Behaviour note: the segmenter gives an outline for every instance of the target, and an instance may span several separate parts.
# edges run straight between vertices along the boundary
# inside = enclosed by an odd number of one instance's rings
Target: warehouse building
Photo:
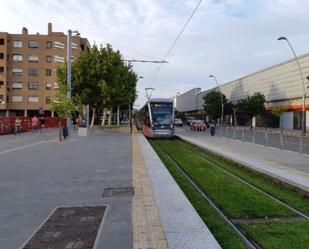
[[[264,117],[264,119],[255,120],[253,125],[264,126],[268,124],[273,127],[278,127],[290,129],[301,129],[301,125],[303,105],[303,98],[304,94],[302,81],[298,67],[295,59],[292,59],[267,68],[243,77],[226,83],[220,86],[221,91],[226,96],[228,100],[235,104],[239,100],[257,93],[263,94],[266,99],[266,108],[269,114]],[[207,115],[203,109],[203,96],[210,91],[219,90],[216,87],[202,92],[200,88],[195,88],[182,94],[177,95],[175,101],[177,110],[181,113],[187,116],[195,116],[200,118],[207,119]],[[306,92],[309,91],[308,87],[309,63],[309,53],[298,57],[301,69],[302,69]],[[274,117],[270,114],[275,106],[280,106],[284,108],[284,112],[276,122]],[[306,128],[309,129],[309,100],[307,96],[305,105],[306,113]],[[233,117],[225,117],[225,123],[232,123]],[[242,121],[237,124],[244,124]]]

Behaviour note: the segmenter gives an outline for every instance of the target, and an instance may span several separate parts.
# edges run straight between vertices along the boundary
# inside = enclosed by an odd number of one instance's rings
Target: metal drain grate
[[[104,188],[102,197],[127,197],[132,196],[134,195],[134,191],[133,187],[121,187],[117,188]]]
[[[53,213],[41,227],[26,244],[22,249],[92,249],[94,246],[106,207],[104,206],[95,206],[93,207],[76,207],[58,208]]]

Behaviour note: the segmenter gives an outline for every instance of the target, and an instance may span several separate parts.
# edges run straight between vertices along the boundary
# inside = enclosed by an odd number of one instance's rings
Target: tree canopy
[[[96,109],[113,108],[119,108],[119,106],[131,105],[134,103],[136,96],[136,91],[137,75],[133,70],[131,65],[124,62],[119,51],[113,50],[112,45],[104,46],[106,47],[93,45],[89,52],[82,52],[79,57],[72,64],[72,99],[76,106],[87,105],[88,103],[93,112],[92,121],[92,127],[94,120]],[[66,66],[57,69],[57,79],[63,96],[63,91],[68,91],[69,89],[64,87],[66,86],[67,68]],[[57,94],[60,95],[60,89]],[[66,108],[64,104],[62,108]]]
[[[264,104],[265,102],[265,98],[263,94],[257,93],[257,94],[250,96],[248,96],[244,99],[239,100],[236,105],[237,109],[237,112],[245,115],[251,118],[251,119],[255,116],[259,114],[264,114],[265,112],[265,108]]]
[[[221,110],[222,106],[221,99],[221,93],[218,91],[211,91],[203,96],[204,104],[204,109],[211,119],[216,119],[221,117]],[[223,94],[222,93],[223,104],[225,105],[227,102],[226,96]]]

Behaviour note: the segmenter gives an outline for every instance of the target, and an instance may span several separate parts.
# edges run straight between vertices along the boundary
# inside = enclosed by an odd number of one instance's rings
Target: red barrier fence
[[[17,117],[1,117],[0,115],[0,135],[9,134],[14,132],[15,125],[15,121]],[[45,128],[54,128],[58,127],[58,122],[60,121],[62,125],[66,123],[66,119],[57,117],[44,117],[45,121]],[[21,121],[21,132],[23,132],[30,131],[32,127],[31,126],[31,118],[33,117],[18,117]]]

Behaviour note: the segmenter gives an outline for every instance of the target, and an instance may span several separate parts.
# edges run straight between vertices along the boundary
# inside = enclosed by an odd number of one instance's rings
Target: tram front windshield
[[[151,103],[150,106],[151,106],[152,124],[155,126],[163,126],[170,125],[172,121],[173,108],[173,104],[171,103]]]

